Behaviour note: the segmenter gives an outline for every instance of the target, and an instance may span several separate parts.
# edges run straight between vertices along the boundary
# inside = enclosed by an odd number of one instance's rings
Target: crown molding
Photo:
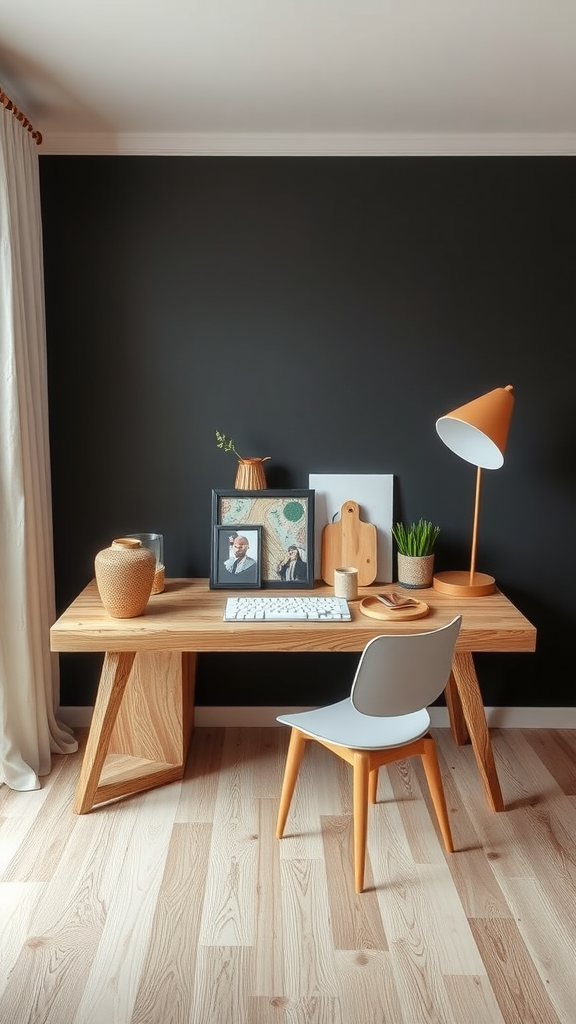
[[[180,156],[185,155],[208,156],[576,156],[576,134],[333,134],[247,133],[225,134],[129,133],[123,134],[101,133],[53,133],[42,131],[43,143],[39,150],[39,155],[131,155]]]

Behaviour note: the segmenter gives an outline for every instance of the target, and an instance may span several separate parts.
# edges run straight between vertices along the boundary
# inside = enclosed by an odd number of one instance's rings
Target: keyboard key
[[[275,609],[271,610],[267,610],[263,613],[262,617],[269,620],[271,619],[288,621],[305,620],[309,617],[308,613],[304,610],[288,609],[284,611],[280,609]]]

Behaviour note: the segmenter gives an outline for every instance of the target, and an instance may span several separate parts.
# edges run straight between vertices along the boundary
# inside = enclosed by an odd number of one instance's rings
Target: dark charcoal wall
[[[514,384],[516,403],[504,468],[484,475],[477,568],[489,572],[539,629],[536,655],[485,655],[477,659],[485,702],[494,705],[574,705],[573,681],[556,664],[571,652],[576,619],[574,550],[566,541],[575,528],[574,409],[576,162],[573,158],[349,158],[44,157],[40,159],[44,233],[57,598],[59,613],[93,576],[93,554],[123,532],[160,531],[165,537],[167,574],[208,576],[211,539],[211,489],[234,486],[235,459],[215,449],[214,429],[232,435],[244,455],[272,455],[266,474],[269,487],[307,487],[309,472],[394,473],[397,517],[427,517],[442,525],[435,568],[464,568],[468,565],[475,471],[444,448],[433,427],[437,416],[499,385]],[[356,655],[202,656],[198,703],[290,704],[322,702],[346,691]],[[66,654],[61,659],[63,704],[92,704],[100,659]]]

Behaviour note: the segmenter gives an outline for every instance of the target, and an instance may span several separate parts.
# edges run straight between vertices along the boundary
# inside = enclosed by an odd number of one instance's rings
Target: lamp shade
[[[505,387],[497,388],[441,417],[436,421],[436,430],[442,440],[451,451],[468,462],[484,469],[496,469],[502,467],[514,401],[511,384]]]

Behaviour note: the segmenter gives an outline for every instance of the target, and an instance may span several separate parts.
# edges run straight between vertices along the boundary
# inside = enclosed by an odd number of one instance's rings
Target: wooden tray
[[[370,596],[363,599],[358,606],[361,612],[365,615],[376,619],[380,619],[388,621],[403,621],[416,619],[424,617],[429,613],[429,605],[422,601],[417,601],[417,605],[404,608],[388,608],[374,596]]]

